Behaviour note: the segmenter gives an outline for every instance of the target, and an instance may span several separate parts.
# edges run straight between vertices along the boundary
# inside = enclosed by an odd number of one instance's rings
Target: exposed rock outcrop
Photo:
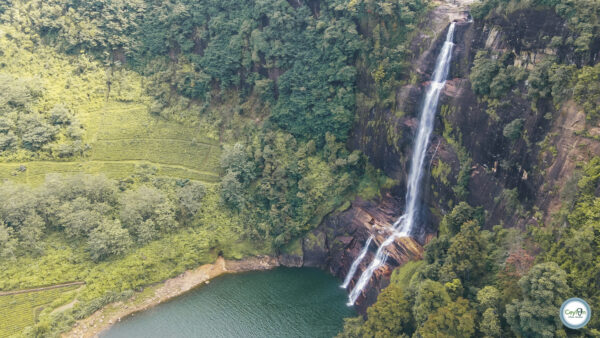
[[[359,254],[368,238],[373,234],[374,238],[369,251],[355,275],[355,281],[372,259],[378,246],[384,241],[392,224],[398,217],[402,207],[402,201],[395,198],[389,193],[377,201],[365,201],[358,198],[352,204],[351,208],[339,214],[328,216],[318,228],[310,232],[304,241],[304,266],[314,266],[324,268],[341,279],[345,278],[354,260]],[[387,248],[390,254],[386,266],[376,271],[364,295],[357,300],[356,305],[359,312],[364,313],[367,307],[375,301],[380,290],[389,284],[389,279],[393,269],[411,260],[417,260],[422,258],[423,246],[413,238],[400,238]],[[353,281],[348,288],[355,286]]]

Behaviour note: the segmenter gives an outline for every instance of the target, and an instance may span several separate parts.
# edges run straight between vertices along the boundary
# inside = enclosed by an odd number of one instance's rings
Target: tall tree
[[[88,241],[88,246],[92,259],[98,261],[106,258],[109,256],[123,254],[132,244],[128,231],[122,227],[119,220],[104,220],[101,224],[91,232]]]
[[[549,262],[536,265],[518,282],[523,294],[523,299],[514,301],[506,306],[506,318],[514,333],[520,336],[529,337],[545,337],[566,336],[566,335],[557,314],[563,301],[567,299],[570,294],[570,289],[567,283],[567,277],[565,272],[555,263]]]
[[[411,311],[411,305],[403,291],[401,286],[393,284],[383,290],[379,295],[376,303],[367,310],[367,314],[368,318],[363,326],[363,335],[370,337],[408,337],[414,332],[414,322]]]
[[[476,312],[472,308],[467,300],[463,298],[458,298],[457,300],[439,308],[433,313],[429,315],[427,321],[418,329],[417,334],[421,337],[425,338],[448,337],[472,337],[475,333]]]
[[[446,290],[442,284],[438,282],[427,279],[420,283],[416,292],[415,300],[412,312],[417,325],[421,325],[426,322],[430,314],[434,313],[439,308],[444,306],[450,302],[450,298]]]
[[[452,240],[442,267],[440,271],[440,278],[444,281],[450,281],[454,278],[460,278],[465,285],[474,285],[485,272],[487,257],[487,240],[481,235],[479,223],[475,221],[469,221],[463,224],[460,231]]]

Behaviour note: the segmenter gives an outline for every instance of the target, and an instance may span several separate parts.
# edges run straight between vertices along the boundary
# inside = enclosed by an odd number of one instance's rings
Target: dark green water
[[[343,318],[356,315],[353,309],[346,306],[347,298],[346,292],[339,287],[340,281],[320,270],[307,268],[296,269],[290,268],[278,268],[273,270],[221,276],[213,280],[208,284],[166,303],[161,304],[149,310],[124,319],[100,336],[113,338],[122,337],[297,337],[333,337],[342,329]]]

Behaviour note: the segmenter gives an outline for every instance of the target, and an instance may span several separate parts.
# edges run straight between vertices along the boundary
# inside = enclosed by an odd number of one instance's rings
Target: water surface
[[[339,287],[340,281],[320,270],[309,268],[278,268],[273,270],[220,276],[212,280],[209,284],[189,292],[175,299],[122,320],[100,336],[107,338],[132,337],[332,337],[342,330],[343,318],[356,315],[353,309],[346,306],[347,296],[344,290]]]

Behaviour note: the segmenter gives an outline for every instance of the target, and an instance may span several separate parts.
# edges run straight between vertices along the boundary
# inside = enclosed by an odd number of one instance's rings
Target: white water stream
[[[364,258],[367,252],[371,242],[373,240],[373,236],[371,236],[367,241],[358,257],[355,259],[341,287],[345,289],[349,284],[352,279],[352,278],[356,272],[357,268]]]

